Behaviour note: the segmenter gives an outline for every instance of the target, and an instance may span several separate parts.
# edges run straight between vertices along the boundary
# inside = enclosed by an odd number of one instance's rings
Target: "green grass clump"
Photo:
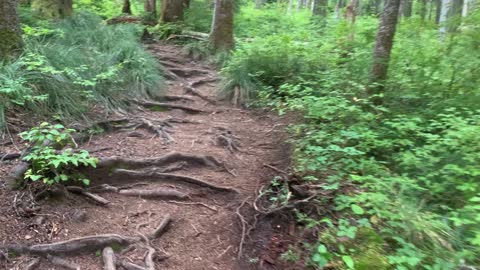
[[[80,13],[69,19],[53,24],[45,23],[24,27],[25,34],[25,49],[23,54],[16,62],[0,64],[0,96],[3,108],[0,113],[10,109],[15,105],[37,114],[55,114],[64,118],[81,117],[94,106],[99,105],[107,111],[115,110],[126,106],[129,99],[158,95],[163,79],[159,71],[158,63],[152,55],[145,51],[139,40],[141,29],[133,25],[106,26],[96,14]],[[3,116],[0,121],[5,121]]]

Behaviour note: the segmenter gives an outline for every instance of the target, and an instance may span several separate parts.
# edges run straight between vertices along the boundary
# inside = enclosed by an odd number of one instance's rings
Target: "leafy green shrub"
[[[66,118],[83,116],[93,105],[99,105],[108,110],[114,110],[127,105],[128,99],[145,97],[149,95],[159,95],[162,78],[158,72],[158,64],[152,55],[146,52],[138,41],[142,30],[138,27],[133,25],[106,26],[96,15],[80,13],[70,19],[49,25],[45,24],[38,26],[25,26],[25,51],[22,57],[15,62],[0,64],[0,99],[7,110],[14,104],[39,114],[47,114],[56,113]],[[0,126],[4,119],[0,117]]]
[[[383,107],[373,106],[364,91],[368,88],[369,67],[375,24],[370,18],[362,18],[357,21],[354,40],[345,39],[351,31],[340,23],[326,31],[320,42],[313,34],[311,40],[290,34],[292,45],[308,41],[309,46],[302,51],[272,42],[264,42],[268,37],[252,40],[244,49],[243,44],[235,52],[223,71],[226,80],[238,88],[247,81],[251,86],[249,91],[256,93],[260,104],[273,106],[281,113],[291,110],[303,111],[305,122],[289,128],[293,135],[295,170],[307,183],[338,192],[333,201],[320,199],[315,201],[328,209],[332,202],[342,218],[334,220],[326,217],[308,216],[304,213],[297,213],[300,222],[321,229],[328,225],[312,248],[312,264],[318,266],[334,265],[341,269],[453,269],[464,263],[477,266],[480,252],[479,232],[480,186],[478,182],[478,135],[479,131],[478,90],[479,73],[474,72],[480,58],[470,56],[479,54],[477,39],[480,31],[465,20],[465,30],[444,43],[439,42],[435,28],[427,24],[414,28],[414,21],[407,20],[400,26],[394,49]],[[378,243],[369,238],[363,240],[359,232],[372,231],[380,239]],[[288,55],[303,66],[297,68],[288,61]]]
[[[23,159],[31,164],[25,175],[25,179],[33,181],[41,180],[45,183],[51,185],[73,180],[74,181],[80,181],[87,185],[91,182],[75,170],[80,166],[86,166],[96,167],[97,159],[90,157],[88,152],[84,150],[75,153],[71,148],[63,149],[68,146],[74,147],[75,143],[71,135],[75,130],[65,128],[62,124],[57,124],[53,125],[45,122],[38,126],[20,134],[23,140],[29,142],[31,150]]]

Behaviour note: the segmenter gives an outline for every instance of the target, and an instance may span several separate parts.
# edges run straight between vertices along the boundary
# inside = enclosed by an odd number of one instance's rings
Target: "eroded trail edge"
[[[83,138],[80,147],[88,150],[100,159],[97,169],[89,168],[82,171],[92,181],[89,187],[69,186],[61,190],[53,190],[32,196],[31,190],[8,192],[2,189],[2,201],[8,202],[1,209],[9,221],[1,230],[0,255],[6,266],[22,269],[48,269],[52,267],[79,269],[255,269],[254,264],[248,264],[262,255],[250,250],[253,246],[259,250],[269,242],[269,232],[255,234],[257,239],[251,239],[251,231],[256,229],[259,215],[253,208],[258,189],[279,172],[270,168],[285,168],[289,160],[282,131],[278,127],[281,120],[265,111],[250,111],[232,107],[215,99],[215,92],[219,78],[216,70],[207,64],[193,61],[178,46],[155,43],[149,45],[149,50],[158,58],[168,79],[167,93],[151,100],[131,100],[136,112],[113,115],[110,119],[93,123],[93,127],[102,128],[106,133]],[[22,177],[28,165],[17,160],[7,164],[9,175],[1,175],[13,181]]]

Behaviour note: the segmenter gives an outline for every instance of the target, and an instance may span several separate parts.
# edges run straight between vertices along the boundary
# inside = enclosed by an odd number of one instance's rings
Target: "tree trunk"
[[[122,12],[124,14],[130,14],[130,15],[132,14],[131,9],[130,0],[125,0],[123,1]]]
[[[347,5],[344,16],[346,20],[350,22],[352,26],[355,23],[356,17],[359,7],[359,0],[353,0]]]
[[[255,0],[255,8],[258,9],[262,8],[265,3],[265,0]]]
[[[442,0],[436,0],[436,12],[435,21],[437,25],[440,24],[440,20],[442,7]]]
[[[72,0],[32,0],[31,7],[34,13],[42,18],[47,19],[55,19],[68,17],[72,15],[73,11],[73,5]]]
[[[313,12],[312,10],[313,15],[318,16],[320,16],[326,18],[327,16],[327,14],[328,0],[314,0],[313,3]]]
[[[340,19],[341,15],[341,10],[344,6],[345,4],[345,0],[338,0],[335,10],[335,15],[336,19]]]
[[[422,21],[424,21],[426,17],[427,12],[427,8],[428,0],[421,0],[420,16]]]
[[[227,51],[233,49],[234,45],[233,27],[234,11],[234,0],[216,0],[211,32],[210,35],[210,41],[215,51]]]
[[[289,0],[287,10],[287,14],[291,14],[293,9],[293,0]]]
[[[183,0],[183,5],[185,9],[189,8],[190,6],[190,0]]]
[[[371,73],[371,83],[373,84],[368,91],[370,95],[381,94],[384,90],[384,83],[387,78],[389,62],[397,23],[400,3],[400,0],[386,0],[380,20],[380,24],[378,29],[373,56],[373,63]],[[376,104],[380,104],[381,100],[377,98],[373,98]]]
[[[412,16],[413,1],[411,0],[403,0],[403,4],[402,11],[404,17],[409,18]]]
[[[162,4],[161,17],[160,21],[164,23],[169,22],[173,22],[182,21],[183,19],[183,15],[185,7],[185,5],[184,7],[185,2],[180,0],[162,0]]]
[[[21,29],[20,27],[19,18],[16,10],[17,2],[14,0],[0,0],[0,60],[6,60],[4,59],[14,58],[20,51],[22,47]]]
[[[156,0],[145,0],[144,5],[144,10],[146,14],[150,14],[154,16],[158,15],[157,14],[156,7]]]
[[[297,11],[298,11],[304,8],[306,4],[306,0],[298,0],[297,5]]]

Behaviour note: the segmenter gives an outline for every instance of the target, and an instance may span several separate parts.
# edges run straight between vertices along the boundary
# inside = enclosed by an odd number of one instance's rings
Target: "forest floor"
[[[100,179],[91,178],[92,192],[109,201],[107,205],[98,205],[85,196],[71,193],[67,196],[56,196],[52,194],[43,199],[32,198],[29,190],[8,191],[4,181],[9,173],[20,161],[0,161],[0,248],[9,244],[25,244],[31,247],[37,244],[55,243],[81,237],[108,234],[141,239],[131,249],[121,252],[116,243],[111,245],[118,261],[133,263],[144,267],[131,269],[155,269],[148,265],[149,252],[153,246],[156,256],[153,261],[157,269],[220,269],[286,269],[277,265],[279,253],[284,247],[278,247],[274,221],[261,217],[253,211],[251,204],[259,188],[288,167],[290,154],[284,131],[285,120],[264,110],[247,110],[233,107],[225,103],[214,101],[218,75],[213,67],[191,59],[177,46],[158,43],[147,45],[166,69],[169,77],[166,95],[163,103],[178,105],[165,110],[157,104],[146,104],[151,110],[140,110],[135,113],[128,114],[127,120],[149,122],[158,127],[159,136],[154,136],[150,130],[143,128],[126,131],[116,131],[95,135],[80,146],[99,158],[118,157],[139,161],[149,158],[158,158],[174,152],[187,154],[180,155],[161,166],[150,166],[147,173],[137,175],[132,171],[125,177],[117,177],[111,173]],[[73,252],[57,253],[74,268],[78,266],[82,269],[103,269],[102,246],[97,243],[84,247],[78,255]],[[35,255],[21,255],[11,251],[7,260],[0,258],[0,269],[28,269],[27,265],[35,260]],[[129,191],[156,190],[160,188],[174,190],[174,198],[152,197],[142,195],[128,196]],[[8,137],[0,141],[0,153],[17,152],[24,148],[13,133],[13,144]],[[55,259],[42,252],[35,269],[63,269]],[[165,231],[147,241],[142,241],[169,215],[171,222]],[[116,187],[124,187],[126,192],[95,192],[94,188],[106,183]],[[205,181],[212,185],[198,182],[192,183],[191,179]],[[243,251],[239,260],[239,253],[242,245]],[[204,160],[195,160],[200,155]]]

